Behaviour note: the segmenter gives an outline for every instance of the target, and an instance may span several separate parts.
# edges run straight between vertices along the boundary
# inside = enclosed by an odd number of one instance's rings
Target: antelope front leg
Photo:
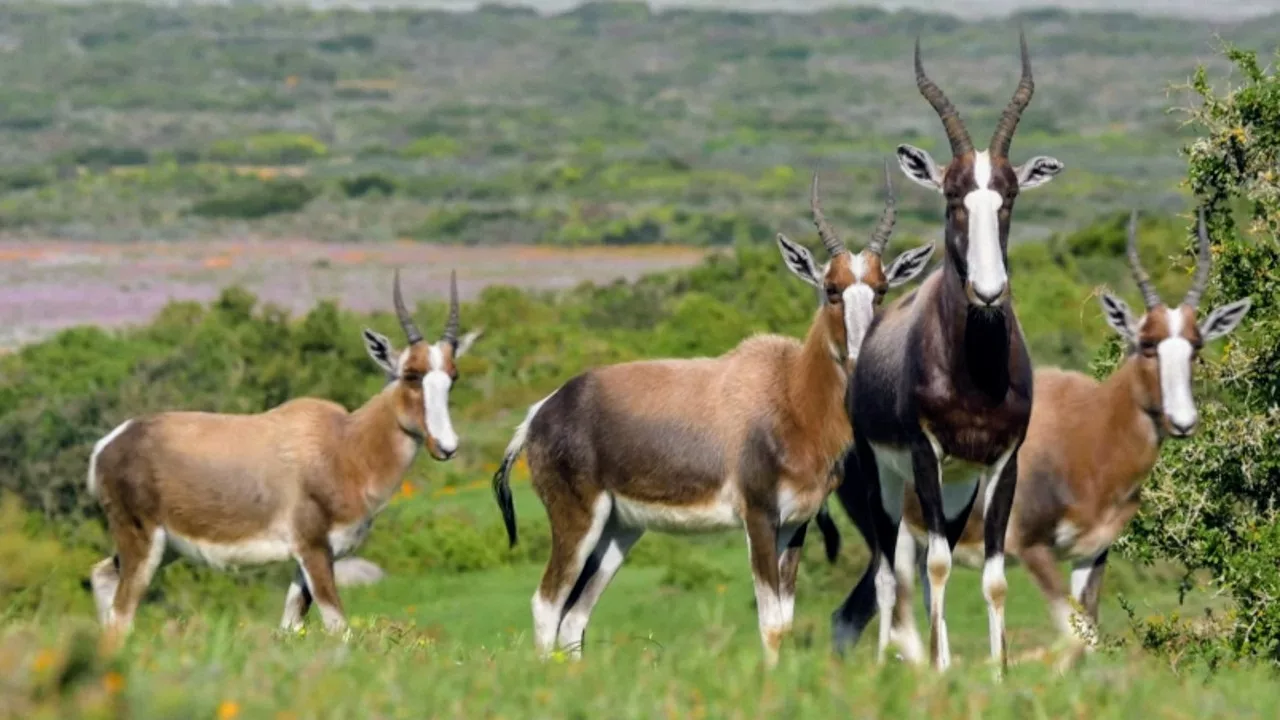
[[[781,545],[783,533],[779,533],[779,555],[780,597],[782,628],[784,633],[790,632],[793,624],[795,605],[795,592],[799,565],[808,526],[807,522],[792,533],[785,546]]]
[[[750,513],[745,520],[750,559],[753,575],[760,630],[764,649],[764,656],[766,668],[777,665],[784,627],[778,556],[779,532],[767,515],[759,511]]]
[[[331,549],[326,542],[311,545],[298,550],[297,559],[306,584],[306,588],[320,611],[325,630],[331,633],[345,633],[349,631],[338,593],[333,570],[333,558]]]
[[[1005,574],[1005,538],[1013,503],[1017,478],[1017,459],[1015,454],[1019,444],[1015,444],[996,462],[986,489],[984,528],[985,557],[982,580],[982,590],[988,606],[990,651],[992,659],[1001,674],[1007,669],[1007,640],[1005,632],[1005,604],[1007,596],[1007,582]]]
[[[940,468],[941,446],[929,435],[928,442],[914,442],[911,449],[914,483],[924,517],[928,538],[926,561],[929,589],[930,655],[935,668],[941,671],[947,669],[950,663],[949,643],[944,610],[944,595],[952,564],[951,547],[947,537]],[[893,581],[892,566],[889,570],[889,580]]]

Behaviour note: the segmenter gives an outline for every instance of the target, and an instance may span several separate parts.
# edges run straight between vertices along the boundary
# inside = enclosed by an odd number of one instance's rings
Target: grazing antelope
[[[837,479],[832,470],[851,440],[844,403],[849,366],[856,360],[864,333],[884,292],[919,275],[933,251],[932,242],[902,254],[886,269],[881,258],[895,219],[892,192],[867,248],[855,254],[847,250],[822,214],[816,174],[810,191],[813,220],[831,260],[820,267],[806,249],[779,233],[776,241],[790,271],[817,289],[819,305],[804,342],[776,335],[755,335],[720,357],[629,362],[593,369],[573,378],[532,407],[516,431],[492,483],[512,545],[517,541],[516,523],[508,476],[513,462],[527,444],[532,483],[549,516],[552,538],[551,555],[532,603],[536,647],[543,657],[559,646],[578,656],[592,609],[631,548],[647,529],[671,533],[709,532],[745,526],[766,664],[776,663],[781,638],[793,619],[796,574],[807,522],[818,512]]]
[[[1006,550],[1026,567],[1047,599],[1050,611],[1065,640],[1076,649],[1094,645],[1101,584],[1109,549],[1139,507],[1139,491],[1158,457],[1163,439],[1190,437],[1199,419],[1191,389],[1192,364],[1201,346],[1233,331],[1252,305],[1247,297],[1216,309],[1197,324],[1197,307],[1210,270],[1209,242],[1201,210],[1198,225],[1199,255],[1194,282],[1179,306],[1167,307],[1156,293],[1139,261],[1136,243],[1136,212],[1131,217],[1128,233],[1128,260],[1144,301],[1145,313],[1135,319],[1125,301],[1106,293],[1100,300],[1108,322],[1126,341],[1126,359],[1103,383],[1083,374],[1052,368],[1036,370],[1033,408],[1027,436],[1019,452],[1018,486],[1006,535]],[[920,505],[908,495],[895,558],[898,597],[894,617],[880,620],[892,623],[905,655],[919,646],[909,601],[916,550],[925,533]],[[965,565],[976,566],[982,539],[982,508],[976,504],[958,544],[957,558]],[[1070,595],[1086,611],[1083,617],[1072,607],[1055,562],[1071,563]],[[872,607],[859,616],[875,614]]]
[[[286,594],[282,628],[297,629],[315,600],[328,631],[341,631],[347,626],[334,578],[334,560],[350,552],[365,538],[376,514],[385,506],[423,443],[436,460],[449,460],[459,447],[448,409],[448,393],[458,374],[454,361],[468,350],[480,331],[458,338],[459,316],[456,277],[451,276],[451,308],[442,340],[427,344],[402,301],[398,270],[393,284],[393,302],[409,346],[398,353],[385,336],[367,329],[362,332],[368,353],[387,374],[388,385],[354,413],[331,401],[313,398],[294,399],[260,414],[244,415],[168,411],[126,421],[96,443],[89,461],[87,488],[101,503],[117,552],[94,566],[90,579],[100,620],[109,630],[129,631],[137,604],[168,549],[218,568],[295,559],[299,568]]]
[[[954,157],[942,168],[924,151],[906,144],[897,147],[901,168],[911,180],[942,193],[945,199],[945,261],[918,288],[893,303],[873,321],[864,342],[850,392],[855,445],[836,493],[873,550],[867,573],[832,617],[835,649],[842,653],[864,626],[853,614],[863,607],[858,597],[873,588],[882,611],[893,606],[892,562],[904,491],[914,487],[922,507],[928,533],[928,571],[931,588],[931,657],[937,669],[947,668],[950,658],[942,596],[951,568],[951,549],[965,522],[981,479],[994,478],[987,488],[983,592],[988,605],[991,655],[1004,667],[1004,532],[1016,480],[1016,452],[1030,420],[1032,383],[1031,366],[1010,296],[1006,260],[1011,211],[1018,192],[1047,183],[1063,168],[1058,160],[1041,156],[1015,168],[1008,159],[1009,147],[1021,113],[1032,98],[1033,84],[1025,38],[1020,37],[1022,78],[995,131],[988,150],[976,151],[953,105],[924,72],[917,39],[914,58],[918,89],[942,119]]]

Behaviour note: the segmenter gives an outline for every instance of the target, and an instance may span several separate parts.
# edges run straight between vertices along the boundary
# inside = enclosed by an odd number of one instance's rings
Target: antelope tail
[[[837,561],[841,544],[841,535],[830,514],[826,502],[824,502],[815,517],[815,521],[822,534],[825,551],[829,563],[833,564]]]
[[[510,471],[524,447],[527,440],[530,425],[542,406],[552,396],[550,395],[531,406],[525,418],[517,428],[506,450],[503,458],[492,480],[492,486],[496,502],[501,511],[509,542],[509,547],[513,547],[517,544],[518,538],[514,501],[509,482]]]

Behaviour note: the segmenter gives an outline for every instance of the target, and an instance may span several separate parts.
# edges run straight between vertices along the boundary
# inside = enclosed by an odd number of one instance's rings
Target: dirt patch
[[[586,280],[604,284],[619,278],[631,280],[650,272],[695,264],[707,254],[701,249],[665,247],[567,249],[521,246],[473,248],[437,246],[407,242],[380,244],[324,243],[302,239],[251,239],[124,244],[0,239],[0,348],[11,348],[41,339],[62,328],[83,324],[116,327],[149,321],[169,300],[211,301],[226,286],[240,284],[263,300],[302,314],[321,299],[334,299],[344,307],[364,311],[389,308],[392,269],[400,266],[406,296],[409,300],[447,297],[449,270],[457,269],[459,291],[464,300],[474,298],[488,285],[503,284],[542,289],[568,288]]]

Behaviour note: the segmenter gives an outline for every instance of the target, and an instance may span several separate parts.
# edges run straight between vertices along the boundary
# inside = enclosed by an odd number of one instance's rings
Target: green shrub
[[[1280,665],[1280,492],[1280,239],[1280,79],[1273,67],[1263,70],[1254,53],[1227,47],[1226,54],[1239,73],[1241,85],[1225,91],[1212,86],[1203,67],[1195,75],[1190,87],[1203,102],[1188,113],[1200,136],[1187,147],[1190,188],[1204,204],[1213,244],[1214,269],[1201,306],[1201,318],[1214,307],[1248,295],[1254,304],[1241,327],[1224,342],[1216,360],[1199,369],[1200,428],[1194,440],[1169,445],[1148,486],[1145,506],[1121,548],[1139,558],[1172,557],[1192,569],[1207,569],[1230,595],[1235,607],[1221,635],[1181,638],[1187,628],[1172,619],[1142,624],[1149,646],[1184,652],[1190,649],[1213,656],[1260,656]],[[1106,348],[1099,366],[1115,364],[1115,346]],[[1248,221],[1240,225],[1232,211],[1242,200]],[[1185,254],[1191,256],[1191,242],[1184,243]]]
[[[202,217],[221,218],[257,219],[275,214],[298,212],[319,194],[318,189],[303,180],[281,179],[251,183],[242,183],[233,188],[197,202],[190,209],[191,213]]]
[[[299,164],[327,156],[329,151],[326,145],[310,135],[294,133],[267,133],[224,140],[214,143],[208,151],[209,159],[221,162],[272,165],[286,165]]]

